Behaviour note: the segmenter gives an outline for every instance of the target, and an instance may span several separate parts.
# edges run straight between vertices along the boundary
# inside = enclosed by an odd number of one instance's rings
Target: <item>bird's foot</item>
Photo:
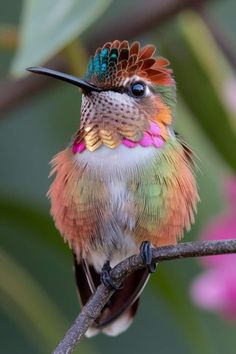
[[[111,262],[107,261],[102,268],[101,274],[100,275],[101,283],[106,287],[110,289],[113,289],[118,290],[122,288],[122,287],[114,283],[110,275],[111,268],[110,263]]]
[[[140,255],[143,261],[146,265],[149,272],[150,273],[154,273],[156,270],[157,265],[156,264],[152,259],[152,246],[150,242],[148,241],[143,241],[140,247]]]

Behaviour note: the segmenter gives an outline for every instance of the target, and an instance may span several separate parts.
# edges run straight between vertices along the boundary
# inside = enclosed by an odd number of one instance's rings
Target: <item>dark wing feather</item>
[[[111,298],[108,304],[104,308],[101,313],[101,314],[94,324],[94,327],[101,328],[105,327],[109,325],[116,320],[123,314],[127,311],[132,318],[135,314],[138,307],[139,297],[148,279],[149,275],[148,271],[145,269],[140,269],[130,275],[125,281],[122,289],[118,290]],[[92,294],[93,294],[100,283],[100,274],[96,272],[92,266],[88,265],[84,259],[79,264],[74,255],[74,265],[77,288],[80,300],[82,306],[84,306]]]

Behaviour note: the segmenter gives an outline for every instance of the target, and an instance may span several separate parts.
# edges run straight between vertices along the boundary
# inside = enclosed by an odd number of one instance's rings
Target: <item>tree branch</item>
[[[98,317],[101,311],[115,291],[115,290],[106,288],[102,283],[93,295],[82,309],[81,313],[78,316],[59,344],[54,351],[53,354],[69,354],[73,352],[76,346],[84,335],[89,327],[93,324],[94,320]],[[171,246],[166,246],[158,248],[154,248],[152,252],[153,260],[158,263],[177,259],[195,257],[225,254],[236,253],[236,239],[231,240],[209,241],[202,241],[182,243]],[[124,260],[112,269],[110,275],[115,285],[120,286],[128,275],[135,271],[144,267],[146,267],[140,255],[134,255]]]

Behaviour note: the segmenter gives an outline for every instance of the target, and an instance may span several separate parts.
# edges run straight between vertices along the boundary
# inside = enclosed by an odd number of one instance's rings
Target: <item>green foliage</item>
[[[16,319],[20,328],[26,332],[28,337],[34,339],[41,348],[48,351],[52,349],[57,339],[59,334],[62,336],[66,329],[66,321],[60,311],[37,282],[33,279],[29,273],[25,270],[1,249],[0,254],[1,269],[0,267],[0,295],[2,300],[1,304],[11,317]]]
[[[25,202],[24,204],[19,201],[16,201],[5,199],[2,196],[0,203],[0,212],[2,221],[3,221],[24,231],[26,230],[32,234],[36,237],[40,237],[42,239],[46,242],[47,246],[56,247],[59,251],[65,252],[64,243],[58,238],[58,234],[54,227],[53,222],[49,215],[42,211],[38,207],[36,210],[31,206],[27,206]]]
[[[38,1],[32,0],[25,0],[22,14],[22,18],[20,38],[20,44],[13,63],[12,70],[13,74],[18,75],[25,74],[25,68],[41,64],[56,54],[85,30],[106,10],[112,0],[72,0],[68,1],[60,0],[42,0]]]
[[[198,15],[191,12],[192,13],[186,13],[179,18],[179,22],[173,27],[168,29],[165,38],[164,48],[166,55],[170,60],[177,80],[177,85],[178,91],[182,96],[190,110],[198,121],[200,125],[224,160],[228,163],[232,170],[236,171],[236,160],[235,156],[236,138],[236,128],[235,119],[223,99],[223,93],[225,82],[232,77],[233,73],[206,27]]]

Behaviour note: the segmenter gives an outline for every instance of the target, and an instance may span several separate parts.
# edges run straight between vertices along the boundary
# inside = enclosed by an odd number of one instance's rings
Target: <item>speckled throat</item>
[[[155,143],[155,139],[161,139],[165,142],[168,138],[168,126],[171,122],[171,113],[167,106],[162,103],[159,97],[153,98],[153,106],[144,102],[141,109],[135,99],[125,94],[110,90],[97,93],[92,91],[90,95],[83,95],[81,113],[81,119],[80,128],[75,137],[73,144],[73,152],[82,152],[85,148],[91,151],[95,150],[103,144],[110,148],[115,148],[122,143],[129,147],[133,147],[140,141],[142,146],[150,146],[150,140],[148,135],[154,135],[154,140],[153,145],[159,148],[160,140]],[[154,124],[156,124],[157,134],[152,134],[155,129]]]

